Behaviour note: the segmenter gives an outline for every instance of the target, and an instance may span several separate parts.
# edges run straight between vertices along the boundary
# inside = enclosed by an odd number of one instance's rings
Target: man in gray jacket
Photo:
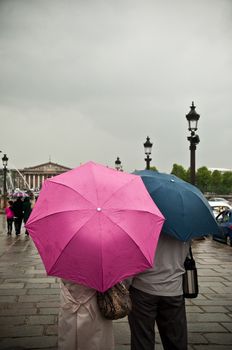
[[[164,350],[187,350],[187,324],[182,282],[184,271],[184,262],[189,250],[189,243],[180,241],[162,232],[161,232],[155,256],[153,268],[149,269],[133,278],[131,282],[130,290],[133,306],[132,311],[128,317],[131,331],[131,350],[155,350],[155,322],[156,322],[162,342]]]

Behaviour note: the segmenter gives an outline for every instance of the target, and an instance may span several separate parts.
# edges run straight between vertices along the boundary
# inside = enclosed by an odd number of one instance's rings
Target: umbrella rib
[[[79,195],[88,202],[92,205],[93,205],[93,203],[82,195],[82,194],[73,188],[65,184],[58,182],[55,181],[51,179],[52,180],[48,179],[50,180],[46,180],[53,183],[58,184],[71,190]]]
[[[129,186],[127,185],[133,181],[136,181],[137,179],[138,178],[133,178],[131,179],[130,180],[130,181],[124,184],[116,190],[109,195],[111,196],[107,199],[106,199],[104,203],[102,203],[102,208],[112,197],[113,195],[114,197],[115,193],[116,193],[120,190],[125,186]],[[96,180],[94,173],[93,171],[92,174],[93,180],[95,184],[95,188],[97,189],[98,188]],[[99,198],[98,196],[98,192],[96,189],[97,200],[97,202]]]
[[[98,188],[96,180],[94,173],[94,170],[93,172],[92,170],[91,175],[93,179],[93,181],[95,185],[97,199],[97,203],[99,203],[99,200],[97,188]]]
[[[85,225],[92,219],[93,215],[85,222],[84,222],[82,226],[77,229],[79,230],[77,230],[66,244],[65,246],[60,253],[56,259],[52,266],[48,272],[49,273],[56,264],[59,259],[66,248],[74,238],[80,229]]]
[[[120,225],[116,223],[109,217],[104,213],[104,214],[112,223],[118,227],[124,232],[126,232],[133,241],[135,245],[136,245],[141,253],[142,253],[142,252],[139,246],[130,234],[123,229]],[[144,258],[148,261],[146,262],[150,263],[146,257],[144,255]],[[152,213],[146,212],[148,211],[143,211],[148,213],[150,214]],[[129,209],[128,211],[133,211]],[[138,209],[137,211],[139,211]]]
[[[154,190],[150,192],[150,196],[155,199],[153,199],[153,200],[161,212],[162,214],[162,209],[159,203],[155,200],[156,194],[157,192],[162,191],[163,187],[166,187],[161,185],[159,187]],[[184,208],[184,203],[183,198],[181,193],[177,193],[181,196],[180,197],[182,204],[182,208]],[[167,223],[170,223],[168,222],[170,221],[166,220]],[[170,227],[170,224],[169,225]]]
[[[124,187],[127,186],[128,186],[128,184],[134,181],[137,181],[137,177],[135,178],[133,178],[128,182],[124,184],[113,192],[111,194],[109,198],[107,199],[106,200],[103,204],[102,206],[106,204],[107,202],[111,200],[112,196],[113,196]]]
[[[31,224],[35,222],[38,222],[51,216],[67,212],[74,212],[79,211],[90,210],[92,209],[75,209],[71,210],[66,210],[54,212],[42,217],[38,219],[39,218],[35,217],[34,220],[30,220],[30,223],[28,224]]]
[[[102,274],[101,278],[102,282],[102,288],[103,286],[103,282],[104,284],[103,279],[104,274],[103,261],[103,246],[101,243],[101,252],[100,256],[101,262],[100,266],[102,267],[102,271],[101,269]],[[102,237],[102,229],[101,220],[97,219],[99,220],[101,235]]]

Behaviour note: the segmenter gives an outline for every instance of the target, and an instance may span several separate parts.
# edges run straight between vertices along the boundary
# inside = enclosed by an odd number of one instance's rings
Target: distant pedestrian
[[[25,197],[23,203],[23,220],[25,225],[31,213],[32,209],[31,202],[29,197]],[[27,235],[29,234],[27,230],[25,230],[25,234]]]
[[[23,219],[23,205],[22,198],[20,197],[18,197],[15,202],[14,201],[12,208],[13,206],[14,217],[15,231],[16,235],[19,235],[21,232],[21,227]]]
[[[12,230],[14,217],[13,206],[13,201],[9,200],[11,201],[8,201],[8,205],[5,209],[5,212],[7,220],[7,234],[10,235],[12,234]]]

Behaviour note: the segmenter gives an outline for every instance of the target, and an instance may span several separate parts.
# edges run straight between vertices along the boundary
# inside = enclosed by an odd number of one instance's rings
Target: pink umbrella
[[[103,166],[92,162],[89,162],[72,170],[45,181],[39,196],[28,221],[26,227],[39,252],[48,275],[59,277],[89,286],[99,291],[104,291],[123,279],[138,273],[152,266],[158,239],[164,220],[163,216],[149,195],[140,177]]]

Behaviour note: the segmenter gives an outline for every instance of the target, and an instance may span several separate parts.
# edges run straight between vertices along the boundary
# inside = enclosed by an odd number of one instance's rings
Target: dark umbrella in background
[[[149,170],[143,170],[139,171],[135,171],[134,174],[139,175],[142,179],[150,195],[166,219],[163,226],[163,231],[168,234],[182,241],[186,241],[195,238],[205,236],[209,234],[214,234],[218,232],[218,226],[208,202],[200,190],[196,187],[171,174],[167,174]]]

